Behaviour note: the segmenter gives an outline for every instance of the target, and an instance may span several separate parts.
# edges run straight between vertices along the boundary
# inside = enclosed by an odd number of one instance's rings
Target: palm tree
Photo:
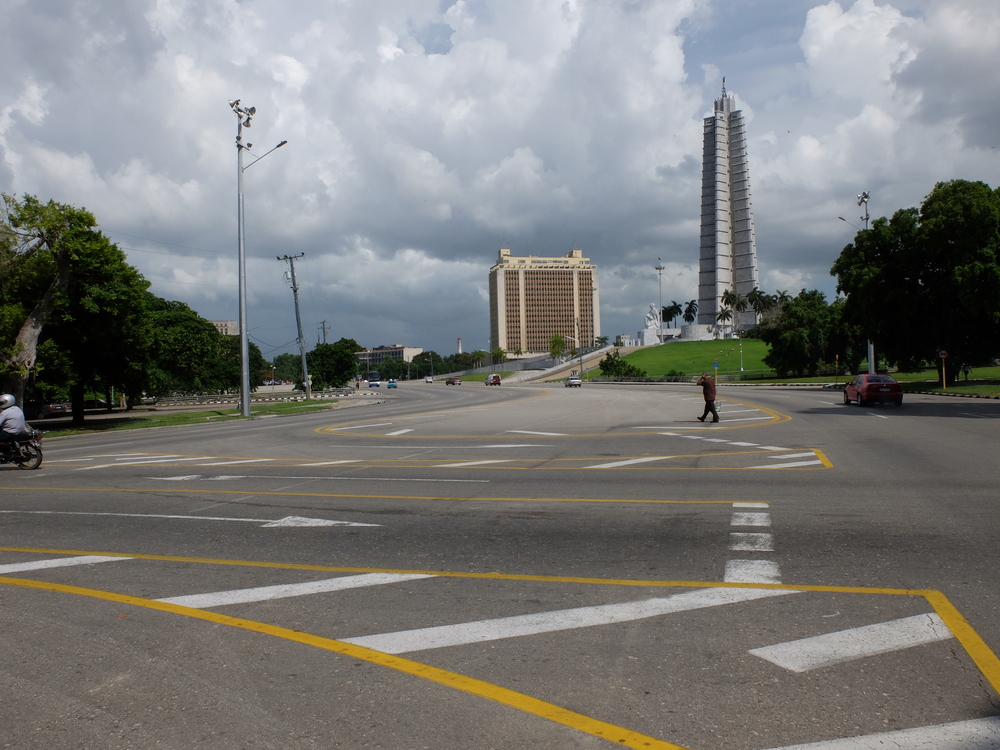
[[[718,312],[716,316],[716,320],[724,325],[732,320],[733,316],[733,310],[727,307],[723,307],[723,309]]]
[[[677,301],[671,301],[671,305],[663,308],[662,314],[664,319],[670,321],[670,327],[673,327],[673,321],[678,317],[682,316],[683,310],[682,306]]]
[[[691,324],[696,320],[698,312],[698,304],[697,300],[691,300],[686,303],[683,314],[683,320],[689,324]]]
[[[787,290],[779,290],[776,296],[776,301],[779,306],[783,305],[792,299],[792,297]]]

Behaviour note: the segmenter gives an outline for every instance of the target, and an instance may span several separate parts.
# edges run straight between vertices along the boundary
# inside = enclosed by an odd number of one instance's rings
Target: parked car
[[[433,377],[429,376],[426,376],[425,379],[425,383],[432,383],[434,382]]]
[[[580,377],[575,375],[572,375],[566,379],[565,383],[565,387],[582,387],[582,381]]]
[[[487,377],[485,381],[485,385],[493,385],[497,386],[501,385],[501,376],[498,374],[492,374]]]
[[[462,381],[457,377],[448,377],[445,382],[446,385],[460,385]]]
[[[895,379],[887,375],[864,374],[856,376],[846,387],[844,391],[844,404],[855,403],[859,406],[874,402],[891,402],[898,406],[902,406],[903,394],[901,386]]]
[[[393,389],[397,388],[397,384],[395,380],[396,379],[389,379],[387,383],[387,388],[389,389]]]
[[[41,419],[66,415],[71,414],[71,405],[68,403],[52,403],[32,402],[25,405],[23,410],[26,419]]]

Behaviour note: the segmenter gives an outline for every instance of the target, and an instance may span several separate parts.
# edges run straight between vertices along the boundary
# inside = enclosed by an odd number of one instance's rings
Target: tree
[[[490,354],[491,354],[491,360],[493,364],[501,364],[507,362],[508,358],[503,348],[498,347],[498,348],[492,350]]]
[[[733,312],[729,307],[724,307],[716,314],[716,320],[724,326],[728,323],[733,320]]]
[[[595,338],[595,348],[602,348],[607,346],[609,342],[609,336],[603,335]]]
[[[333,344],[319,344],[311,351],[307,353],[307,365],[315,387],[320,388],[325,386],[342,387],[352,380],[357,370],[356,352],[361,351],[362,347],[352,339],[342,338]]]
[[[211,365],[210,380],[214,389],[221,393],[240,391],[242,378],[241,364],[240,337],[236,335],[220,335],[216,358]],[[263,379],[259,374],[267,368],[267,363],[259,348],[253,341],[248,341],[249,376],[251,391],[255,389],[262,384]]]
[[[147,292],[147,308],[151,321],[151,362],[148,374],[147,390],[158,397],[172,392],[203,393],[219,389],[219,385],[214,381],[213,364],[219,353],[221,336],[213,324],[195,313],[186,303],[161,299]]]
[[[900,209],[890,219],[878,218],[869,230],[858,231],[854,243],[846,246],[830,271],[837,279],[837,291],[845,294],[844,320],[860,330],[890,362],[907,368],[923,361],[937,361],[936,352],[942,348],[950,353],[946,362],[951,371],[965,362],[984,362],[1000,354],[1000,194],[984,183],[958,180],[937,184],[919,208]]]
[[[641,369],[621,358],[619,350],[615,349],[608,353],[600,362],[598,366],[602,374],[606,377],[646,377],[647,373]]]
[[[66,296],[69,285],[95,249],[99,254],[111,244],[96,228],[96,219],[89,212],[51,201],[44,205],[34,196],[25,195],[20,201],[4,193],[0,237],[0,370],[3,380],[3,389],[21,399],[26,380],[36,365],[38,349],[44,329],[58,313],[57,306],[67,304]]]
[[[814,375],[822,362],[827,360],[828,339],[831,332],[831,313],[824,294],[817,290],[802,290],[798,296],[783,305],[779,315],[770,322],[759,327],[758,336],[770,346],[769,352],[764,358],[764,363],[776,371],[780,378],[792,373],[797,376]]]
[[[412,363],[415,369],[415,375],[418,377],[424,377],[446,372],[445,363],[444,359],[434,351],[428,351],[418,354],[413,358]]]
[[[683,320],[689,324],[693,324],[697,317],[699,306],[697,300],[691,300],[686,303],[683,314]]]
[[[283,353],[274,357],[272,364],[275,380],[286,381],[290,381],[301,380],[302,375],[301,354]]]
[[[670,327],[673,327],[673,321],[678,317],[682,316],[683,310],[681,304],[673,300],[670,305],[662,308],[662,316],[663,320],[670,320]]]
[[[562,335],[557,333],[550,338],[549,345],[549,350],[550,356],[554,359],[558,359],[566,351],[567,347],[565,340]]]

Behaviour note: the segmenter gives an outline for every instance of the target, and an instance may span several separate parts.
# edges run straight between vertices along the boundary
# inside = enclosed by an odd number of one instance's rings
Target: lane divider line
[[[605,722],[497,685],[429,665],[344,642],[250,620],[226,616],[208,611],[100,590],[35,581],[0,577],[0,584],[83,596],[156,610],[250,631],[310,646],[389,668],[507,706],[635,750],[689,750],[684,747]]]
[[[5,574],[72,566],[133,559],[128,557],[88,555],[74,557],[39,560],[22,563],[0,565],[0,574]]]

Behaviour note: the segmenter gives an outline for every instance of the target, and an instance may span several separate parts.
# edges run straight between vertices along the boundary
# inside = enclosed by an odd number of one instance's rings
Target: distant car
[[[397,384],[395,380],[393,379],[389,379],[387,383],[387,388],[389,389],[393,389],[397,388]]]
[[[448,377],[445,382],[446,385],[460,385],[462,381],[457,377]]]
[[[493,385],[497,386],[501,385],[501,376],[498,374],[492,374],[487,377],[485,381],[485,385]]]
[[[565,387],[582,387],[582,381],[580,377],[575,375],[572,375],[566,379],[565,383]]]
[[[856,403],[859,407],[874,402],[891,402],[898,406],[902,406],[903,394],[901,386],[895,379],[887,375],[864,374],[856,376],[846,387],[844,393],[844,404]]]
[[[33,402],[25,405],[23,410],[26,419],[42,419],[46,418],[66,415],[71,413],[71,405],[68,403],[49,403]]]
[[[434,382],[433,377],[429,376],[426,376],[425,379],[425,383],[432,383]]]

